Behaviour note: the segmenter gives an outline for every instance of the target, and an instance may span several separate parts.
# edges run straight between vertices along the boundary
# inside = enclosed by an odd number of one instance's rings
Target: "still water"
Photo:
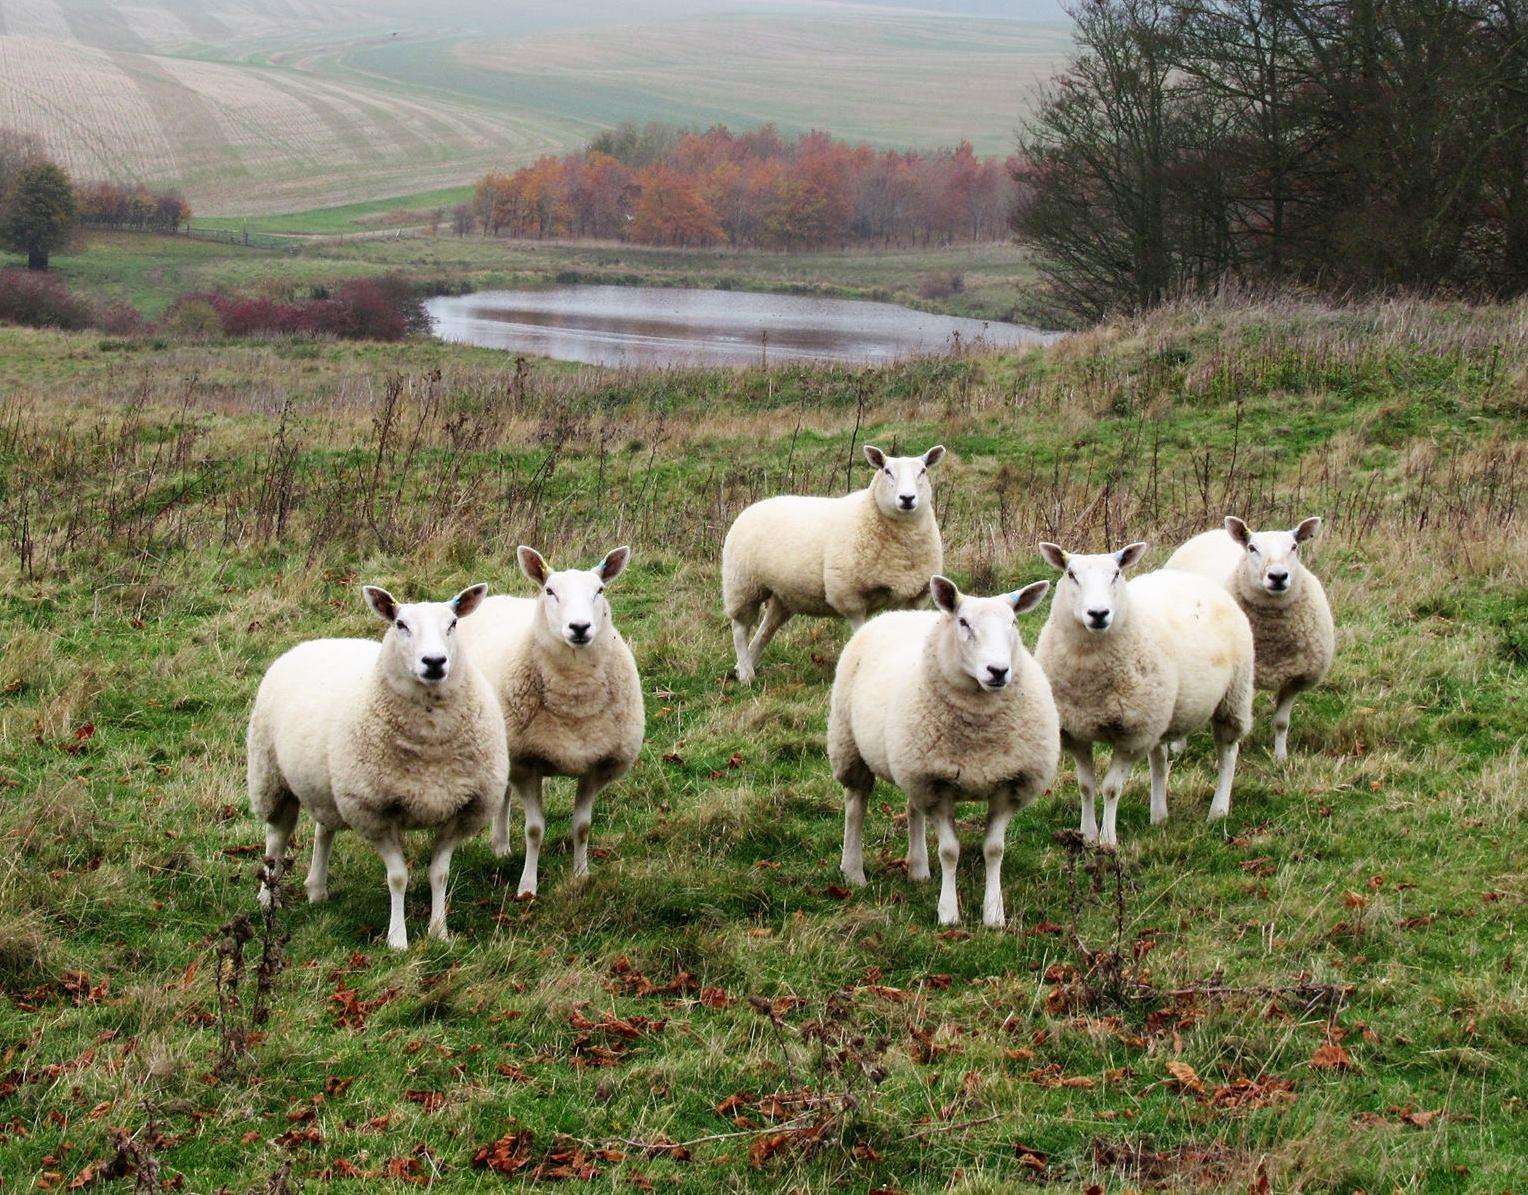
[[[1019,325],[931,314],[892,304],[766,293],[624,286],[577,285],[538,290],[500,290],[433,298],[426,303],[436,337],[443,340],[608,366],[749,365],[803,360],[866,363],[947,351],[957,345],[1028,346],[1052,340],[1054,334]]]

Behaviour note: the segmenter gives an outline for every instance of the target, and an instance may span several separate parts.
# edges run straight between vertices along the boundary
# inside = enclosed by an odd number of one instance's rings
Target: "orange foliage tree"
[[[1000,160],[977,157],[969,143],[938,152],[880,151],[814,132],[790,139],[769,125],[740,134],[718,124],[701,132],[680,133],[660,126],[615,130],[582,154],[542,159],[511,174],[491,173],[479,182],[472,210],[478,227],[486,234],[543,238],[568,235],[666,245],[754,245],[795,250],[863,243],[889,245],[1003,238],[1013,190],[1012,172]]]

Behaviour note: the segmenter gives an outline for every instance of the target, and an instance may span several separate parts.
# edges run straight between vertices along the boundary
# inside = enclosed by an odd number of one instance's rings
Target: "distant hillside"
[[[574,7],[557,0],[445,0],[426,9],[396,0],[140,0],[0,0],[0,123],[36,132],[78,176],[179,183],[202,214],[259,214],[406,194],[469,180],[489,166],[510,166],[579,146],[598,130],[628,119],[742,126],[773,120],[789,131],[815,127],[882,145],[934,146],[969,137],[982,152],[1004,152],[1033,84],[1048,74],[1068,45],[1065,25],[992,18],[998,10],[1058,15],[1046,0],[1012,5],[966,0],[871,5],[757,0],[724,4],[690,0],[598,0]]]

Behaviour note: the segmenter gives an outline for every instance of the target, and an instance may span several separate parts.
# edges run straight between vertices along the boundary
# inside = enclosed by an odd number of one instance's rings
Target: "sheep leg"
[[[1287,743],[1291,720],[1293,704],[1298,694],[1292,690],[1285,690],[1279,694],[1273,717],[1274,741],[1274,753],[1276,761],[1283,762],[1289,757]]]
[[[955,825],[953,801],[948,797],[940,797],[930,810],[938,840],[941,865],[941,886],[938,904],[938,920],[942,926],[958,925],[960,919],[956,881],[960,847]]]
[[[1219,774],[1216,789],[1209,809],[1208,820],[1212,822],[1222,819],[1228,815],[1230,808],[1231,793],[1239,750],[1239,740],[1232,739],[1228,741],[1219,743]]]
[[[511,805],[511,792],[507,787],[501,798],[493,803],[491,811],[490,843],[493,854],[497,857],[503,858],[508,856],[512,850],[510,835]]]
[[[1167,788],[1170,766],[1169,747],[1160,741],[1149,750],[1149,760],[1151,784],[1150,797],[1150,818],[1152,826],[1162,824],[1168,819]]]
[[[592,820],[592,811],[597,795],[608,782],[591,773],[579,778],[572,818],[571,833],[573,848],[573,877],[577,879],[588,876],[588,842]]]
[[[310,903],[320,903],[327,899],[329,862],[335,830],[321,823],[315,822],[314,839],[310,867],[305,883],[306,892]]]
[[[907,878],[914,881],[928,881],[931,877],[928,854],[926,819],[924,809],[910,798],[907,803],[908,835],[908,845],[906,859]]]
[[[736,658],[735,672],[738,680],[745,685],[753,682],[754,674],[749,646],[749,624],[739,619],[731,619],[734,649]]]
[[[288,795],[267,816],[266,842],[264,858],[279,862],[284,857],[298,818],[300,807],[295,797]],[[272,893],[263,880],[257,897],[261,908],[268,908],[272,900]]]
[[[1006,922],[1002,885],[1002,868],[1005,851],[1006,830],[1017,808],[1016,802],[1006,794],[992,797],[989,802],[988,815],[983,846],[985,865],[985,887],[983,913],[983,922],[987,928],[1002,929]]]
[[[1066,740],[1066,746],[1075,763],[1080,796],[1081,812],[1080,830],[1085,842],[1094,843],[1098,842],[1098,828],[1095,815],[1095,794],[1098,787],[1094,764],[1092,744]]]
[[[863,866],[863,825],[867,803],[874,781],[867,768],[860,764],[863,775],[853,777],[854,783],[845,785],[845,815],[841,862],[841,872],[849,884],[862,887],[867,882]]]
[[[785,608],[778,598],[770,597],[764,608],[764,613],[749,649],[749,669],[751,674],[756,668],[764,650],[777,633],[789,620],[792,616],[791,612]]]
[[[518,896],[536,896],[538,883],[539,855],[545,832],[545,819],[542,801],[542,778],[538,775],[511,781],[515,791],[524,806],[526,819],[525,834],[526,855],[518,890]]]
[[[1117,848],[1116,816],[1119,799],[1129,773],[1138,759],[1140,753],[1127,751],[1123,746],[1116,745],[1112,754],[1109,768],[1102,783],[1101,790],[1104,802],[1103,823],[1098,845],[1109,848]]]
[[[390,949],[401,951],[407,949],[408,942],[404,914],[404,904],[408,878],[407,868],[398,832],[394,830],[385,836],[373,842],[386,868],[387,885],[390,893],[390,916],[387,944]]]
[[[446,927],[446,906],[448,882],[451,858],[455,848],[463,837],[458,827],[453,823],[443,828],[437,837],[429,866],[429,878],[431,894],[431,912],[427,933],[440,941],[448,941],[450,937]]]

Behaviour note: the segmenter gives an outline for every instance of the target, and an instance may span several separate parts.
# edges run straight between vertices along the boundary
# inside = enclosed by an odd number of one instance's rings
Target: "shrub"
[[[166,321],[173,330],[197,334],[213,331],[236,337],[267,335],[288,336],[327,336],[346,339],[396,340],[428,329],[428,319],[420,299],[406,278],[391,276],[346,280],[332,291],[316,287],[312,298],[281,299],[255,295],[232,296],[214,293],[189,293],[180,297]],[[208,312],[216,326],[209,328]]]
[[[94,313],[90,304],[82,298],[71,293],[63,281],[55,276],[14,268],[0,269],[0,322],[36,327],[47,327],[65,329],[83,329],[92,325]]]
[[[926,273],[919,279],[918,294],[924,299],[929,300],[947,298],[962,292],[964,288],[964,277],[962,273],[950,270]]]
[[[164,318],[164,325],[166,330],[177,335],[192,338],[217,336],[222,329],[218,312],[205,297],[196,295],[184,295],[173,305]]]

